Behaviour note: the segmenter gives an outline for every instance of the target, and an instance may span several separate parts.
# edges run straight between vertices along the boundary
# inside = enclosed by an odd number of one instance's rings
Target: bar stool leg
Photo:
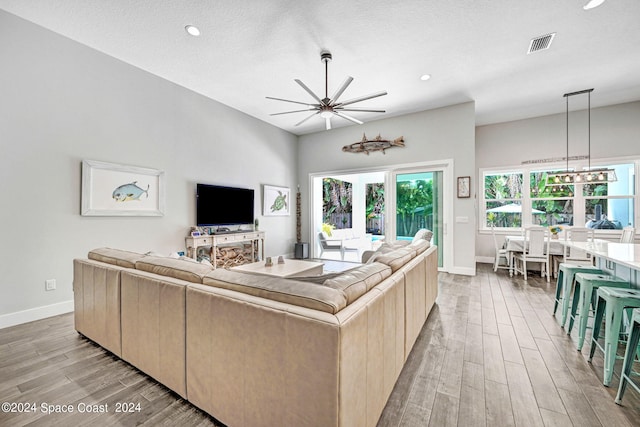
[[[622,316],[623,310],[615,310],[615,304],[607,304],[605,311],[605,335],[604,358],[604,375],[603,384],[608,387],[610,385],[612,378],[616,355],[620,330],[622,321]]]
[[[579,282],[575,281],[574,290],[573,300],[571,306],[571,315],[569,321],[569,326],[567,330],[567,334],[571,335],[571,333],[577,312],[580,298],[581,290],[581,286]]]
[[[592,340],[591,344],[589,357],[588,362],[591,363],[597,346],[597,341],[599,337],[599,333],[601,328],[602,320],[603,319],[606,305],[607,305],[605,300],[601,298],[598,298],[592,333]]]
[[[587,284],[582,284],[580,289],[579,310],[579,330],[577,348],[580,352],[584,343],[589,313],[589,308],[592,303],[592,299],[593,287]]]
[[[617,395],[615,399],[615,403],[620,404],[629,380],[635,355],[640,341],[640,328],[634,326],[630,335],[625,353],[623,368]]]
[[[559,303],[559,302],[561,295],[564,295],[563,288],[563,277],[564,271],[560,270],[557,275],[557,280],[555,297],[555,301],[554,305],[553,314],[555,316]],[[563,318],[562,325],[564,325],[564,319]],[[563,306],[564,304],[564,299],[563,301]]]
[[[568,315],[571,296],[572,291],[574,286],[575,274],[572,281],[568,282],[566,286],[563,286],[562,292],[563,292],[562,302],[562,306],[561,308],[562,312],[561,321],[561,327],[564,329]],[[564,273],[560,270],[559,276]]]

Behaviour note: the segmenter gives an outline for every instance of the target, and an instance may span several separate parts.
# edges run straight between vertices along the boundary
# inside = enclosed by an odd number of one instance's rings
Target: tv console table
[[[246,262],[253,262],[258,261],[264,257],[264,245],[265,233],[262,231],[241,231],[239,232],[232,232],[221,234],[217,234],[192,237],[186,237],[185,241],[187,249],[187,256],[197,260],[197,248],[205,246],[211,246],[211,262],[214,268],[217,268],[217,247],[236,243],[251,242],[251,259]]]

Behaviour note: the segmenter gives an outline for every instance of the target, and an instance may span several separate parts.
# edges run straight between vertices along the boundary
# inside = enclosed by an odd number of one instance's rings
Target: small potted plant
[[[559,225],[554,225],[549,227],[549,231],[550,231],[552,235],[551,238],[554,239],[558,239],[558,233],[562,231],[564,229]]]

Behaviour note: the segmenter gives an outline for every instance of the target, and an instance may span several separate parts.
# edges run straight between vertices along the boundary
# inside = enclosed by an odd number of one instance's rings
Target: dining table
[[[516,253],[523,253],[526,246],[525,237],[522,234],[518,235],[506,235],[503,248],[507,251],[510,262],[510,270],[509,268],[510,275],[513,275],[513,260]],[[550,239],[549,252],[551,256],[564,256],[564,239]]]
[[[590,253],[583,248],[589,244],[598,244],[601,249],[607,243],[614,243],[601,239],[594,239],[588,242],[574,242],[570,239],[560,238],[550,238],[549,253],[551,257],[558,257],[557,258],[564,257],[565,247],[572,247]],[[521,235],[509,235],[505,236],[505,240],[503,248],[507,251],[510,262],[510,274],[513,274],[513,261],[515,254],[523,252],[526,244],[524,235],[520,234]],[[556,274],[556,269],[557,265],[560,261],[551,263],[552,272],[555,277]],[[620,244],[624,246],[629,244]]]

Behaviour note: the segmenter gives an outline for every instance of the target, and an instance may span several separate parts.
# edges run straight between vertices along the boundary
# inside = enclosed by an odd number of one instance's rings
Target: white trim
[[[0,315],[0,329],[34,321],[74,311],[74,300],[70,300],[54,304],[16,312]]]
[[[476,271],[475,267],[471,268],[463,267],[456,267],[454,266],[451,271],[448,272],[451,274],[456,274],[461,275],[474,276],[476,275]]]

